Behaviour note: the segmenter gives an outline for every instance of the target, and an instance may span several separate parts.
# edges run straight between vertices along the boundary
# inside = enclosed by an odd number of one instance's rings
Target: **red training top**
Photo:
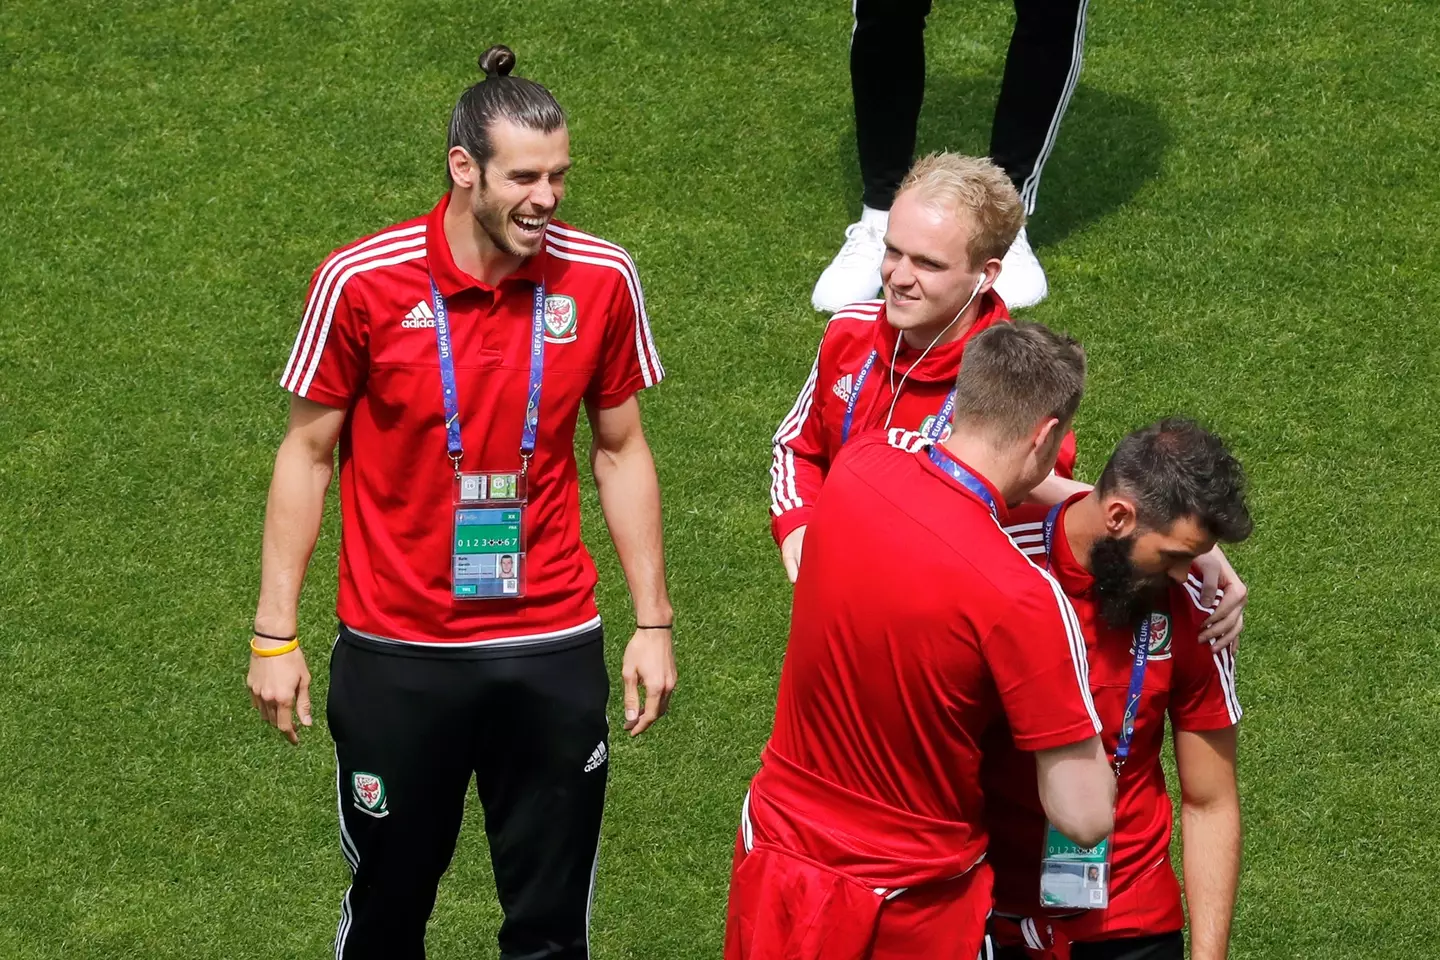
[[[453,260],[442,226],[448,195],[428,214],[334,251],[315,272],[304,317],[281,383],[295,395],[347,411],[339,449],[342,533],[337,611],[340,621],[359,633],[403,642],[449,644],[512,642],[521,645],[574,636],[600,623],[593,594],[597,570],[580,540],[579,488],[573,442],[581,401],[602,408],[618,406],[665,375],[653,343],[635,265],[622,248],[554,221],[547,230],[545,248],[493,288],[462,272]],[[446,300],[451,322],[464,449],[464,471],[517,472],[527,389],[534,286],[543,279],[547,290],[545,351],[538,442],[528,473],[527,594],[523,599],[453,600],[450,584],[454,483],[447,447],[430,285],[431,276]]]
[[[844,794],[966,831],[968,864],[984,856],[986,841],[979,773],[981,735],[1002,714],[1027,750],[1051,749],[1093,737],[1100,727],[1090,703],[1083,644],[1060,586],[1017,550],[983,500],[936,465],[920,435],[895,430],[854,437],[836,461],[813,514],[793,604],[791,630],[779,687],[774,729],[768,750]],[[836,823],[835,829],[878,850],[898,847],[873,818]],[[814,790],[818,807],[844,807]]]
[[[1198,731],[1221,729],[1238,723],[1242,711],[1236,697],[1234,660],[1228,651],[1216,655],[1197,639],[1210,612],[1200,606],[1200,579],[1193,575],[1185,585],[1171,584],[1165,608],[1153,615],[1149,657],[1130,753],[1119,778],[1112,852],[1109,908],[1102,911],[1085,911],[1061,924],[1070,940],[1088,941],[1146,936],[1180,930],[1184,923],[1180,889],[1169,856],[1173,814],[1161,762],[1166,714],[1176,730]],[[1031,749],[1000,726],[987,737],[983,777],[991,839],[989,861],[995,873],[996,911],[1011,916],[1039,915],[1040,864],[1044,842],[1045,816],[1038,799],[1033,758],[1023,751]],[[1086,494],[1077,494],[1060,510],[1049,567],[1071,600],[1088,644],[1091,688],[1096,708],[1104,723],[1103,743],[1113,757],[1134,663],[1133,630],[1112,628],[1100,617],[1092,591],[1094,577],[1075,559],[1063,531],[1068,505]],[[1036,563],[1046,564],[1042,530],[1048,508],[1029,504],[1013,510],[1007,531]]]
[[[1005,303],[991,290],[980,299],[980,311],[974,324],[960,339],[935,347],[917,364],[923,351],[910,347],[887,321],[884,300],[864,301],[846,306],[832,316],[824,332],[811,373],[791,410],[775,433],[771,473],[772,533],[778,545],[796,528],[808,524],[823,481],[839,451],[844,417],[855,383],[872,351],[879,353],[855,403],[850,439],[869,429],[897,427],[926,433],[954,385],[965,346],[976,333],[1010,319]],[[1074,435],[1067,433],[1056,466],[1058,475],[1072,477],[1076,455]],[[898,401],[892,389],[892,385],[900,388]],[[893,400],[894,414],[888,417]]]

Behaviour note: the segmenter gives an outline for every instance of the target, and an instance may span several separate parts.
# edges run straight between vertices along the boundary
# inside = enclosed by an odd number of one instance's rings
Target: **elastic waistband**
[[[573,650],[590,644],[603,642],[603,627],[597,622],[593,626],[575,633],[556,637],[504,639],[472,644],[451,644],[417,643],[395,640],[353,630],[340,623],[338,641],[362,650],[386,655],[424,659],[469,661],[507,658],[541,656]]]

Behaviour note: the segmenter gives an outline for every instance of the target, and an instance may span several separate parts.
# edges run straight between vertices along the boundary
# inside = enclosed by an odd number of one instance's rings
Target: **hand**
[[[1244,608],[1248,600],[1248,588],[1240,579],[1220,548],[1216,546],[1207,554],[1197,559],[1195,564],[1203,576],[1201,606],[1214,609],[1198,639],[1210,644],[1212,652],[1217,653],[1225,649],[1235,650],[1244,622]],[[1217,588],[1224,594],[1218,606],[1215,606]]]
[[[803,542],[807,527],[803,525],[794,529],[784,540],[781,546],[782,560],[791,585],[797,581],[803,546]]]
[[[669,700],[678,680],[670,630],[636,630],[623,656],[622,674],[624,687],[623,699],[625,716],[623,727],[633,737],[642,733],[667,712]],[[640,710],[639,689],[642,685],[645,690],[645,704],[643,714]]]
[[[309,693],[310,675],[302,651],[298,648],[280,656],[263,657],[252,654],[247,679],[253,706],[257,708],[265,721],[280,730],[293,745],[299,742],[293,715],[298,712],[300,724],[308,728],[313,723]],[[284,645],[258,638],[254,643],[262,648]]]

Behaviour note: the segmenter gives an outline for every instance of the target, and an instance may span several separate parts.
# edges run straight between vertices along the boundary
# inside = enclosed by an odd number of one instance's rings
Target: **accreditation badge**
[[[525,474],[513,472],[461,473],[456,476],[453,513],[452,560],[452,597],[457,600],[515,599],[526,595],[526,560],[525,539],[527,499]]]
[[[1108,905],[1108,886],[1110,871],[1110,837],[1091,848],[1083,848],[1072,842],[1047,822],[1044,857],[1042,861],[1040,899],[1042,907],[1069,909],[1105,909]]]

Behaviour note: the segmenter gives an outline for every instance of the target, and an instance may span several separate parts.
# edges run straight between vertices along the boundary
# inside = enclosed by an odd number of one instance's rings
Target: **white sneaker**
[[[845,229],[845,242],[835,257],[819,277],[812,294],[812,305],[818,311],[833,313],[852,302],[875,298],[881,287],[881,267],[885,251],[883,239],[886,224],[871,219],[853,223]]]
[[[1001,271],[994,285],[994,290],[1011,310],[1037,305],[1048,295],[1048,283],[1043,269],[1028,242],[1026,232],[1023,227],[1003,259]]]

